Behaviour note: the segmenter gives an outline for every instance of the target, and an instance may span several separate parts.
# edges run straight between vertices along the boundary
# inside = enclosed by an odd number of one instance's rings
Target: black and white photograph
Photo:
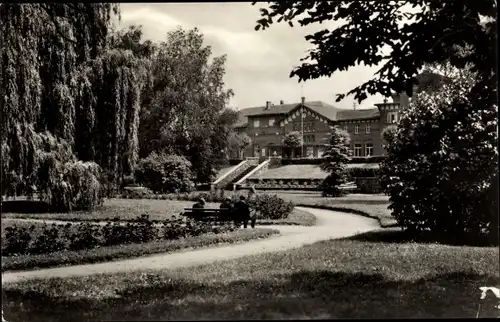
[[[348,0],[344,1],[114,2],[16,2],[0,3],[0,108],[2,322],[130,321],[403,319],[454,318],[478,319],[500,318],[499,179],[498,138],[498,5],[496,0]]]

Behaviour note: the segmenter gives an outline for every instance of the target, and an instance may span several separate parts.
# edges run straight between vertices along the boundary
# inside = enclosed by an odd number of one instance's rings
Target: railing
[[[235,184],[236,187],[240,186],[249,178],[253,175],[259,172],[259,171],[263,171],[267,170],[268,165],[269,167],[270,160],[266,160],[260,164],[254,169],[240,179]]]
[[[251,160],[246,160],[241,162],[235,167],[235,168],[222,176],[218,179],[211,185],[211,189],[213,190],[217,188],[223,188],[225,187],[249,168],[255,165],[255,162]]]

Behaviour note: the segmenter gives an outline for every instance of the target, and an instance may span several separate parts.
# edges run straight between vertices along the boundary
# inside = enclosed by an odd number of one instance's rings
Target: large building
[[[282,100],[278,106],[268,102],[263,106],[244,109],[239,112],[239,120],[235,127],[238,132],[245,132],[252,140],[251,144],[239,157],[271,156],[276,155],[284,157],[309,157],[314,158],[321,157],[326,139],[331,132],[331,128],[336,125],[350,133],[353,156],[371,156],[382,155],[384,152],[381,131],[390,124],[399,121],[399,111],[408,104],[408,96],[404,95],[393,96],[393,102],[384,102],[371,109],[356,109],[350,110],[337,108],[321,101],[307,101],[303,97],[301,102],[285,104]],[[292,149],[284,145],[283,140],[285,134],[294,131],[303,134],[303,145]]]
[[[264,106],[243,109],[239,111],[239,118],[235,128],[237,132],[245,132],[252,140],[251,145],[244,151],[234,152],[231,156],[235,158],[269,156],[277,155],[286,158],[306,157],[317,158],[322,156],[325,140],[331,132],[331,128],[336,125],[344,129],[350,134],[351,140],[350,147],[355,157],[378,156],[384,154],[383,143],[381,135],[383,129],[399,120],[401,110],[408,106],[410,99],[406,94],[392,95],[392,102],[385,101],[370,109],[340,109],[321,101],[306,101],[303,96],[301,102],[293,103],[286,103],[282,101],[275,105],[268,101]],[[428,89],[442,81],[442,76],[433,73],[425,72],[416,77],[420,83],[418,87],[414,86],[414,92]],[[284,135],[293,131],[299,131],[303,136],[303,146],[291,149],[284,145],[283,141]]]

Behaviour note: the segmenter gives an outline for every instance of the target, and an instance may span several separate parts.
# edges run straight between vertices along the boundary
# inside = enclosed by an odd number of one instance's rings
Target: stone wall
[[[381,193],[383,192],[379,182],[379,178],[375,177],[356,177],[354,179],[360,193]]]

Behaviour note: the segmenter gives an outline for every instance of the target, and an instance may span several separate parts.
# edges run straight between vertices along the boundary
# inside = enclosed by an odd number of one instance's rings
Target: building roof
[[[362,119],[370,119],[379,117],[379,112],[378,108],[351,110],[338,108],[321,101],[304,102],[304,105],[308,108],[328,119],[332,121],[338,121]],[[285,115],[291,112],[302,103],[290,103],[292,104],[274,105],[267,110],[265,106],[242,109],[238,113],[238,120],[234,127],[245,127],[248,123],[248,116],[267,115]]]
[[[371,119],[380,117],[379,109],[377,108],[370,108],[372,109],[367,109],[349,110],[345,109],[339,110],[339,111],[337,115],[337,120],[340,121],[350,120],[367,119]]]

